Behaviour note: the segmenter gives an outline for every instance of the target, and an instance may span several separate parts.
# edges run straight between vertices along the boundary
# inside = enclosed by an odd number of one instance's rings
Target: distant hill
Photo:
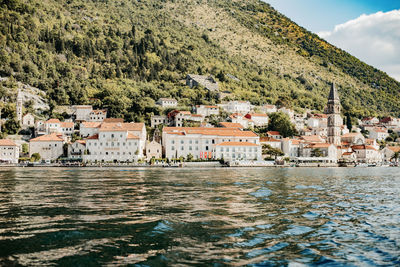
[[[334,81],[339,88],[344,112],[356,117],[375,115],[400,115],[400,84],[386,74],[364,63],[347,53],[335,47],[299,26],[263,2],[256,0],[195,0],[150,0],[142,1],[114,0],[70,0],[64,1],[42,0],[2,0],[0,6],[0,76],[5,77],[13,76],[15,80],[38,88],[46,92],[50,106],[70,104],[91,104],[108,108],[111,116],[124,116],[126,120],[141,120],[144,115],[157,114],[161,110],[153,103],[160,97],[176,97],[182,106],[186,105],[217,102],[217,97],[203,88],[190,89],[181,82],[187,74],[212,74],[220,82],[220,90],[233,92],[232,98],[249,100],[254,104],[272,103],[300,109],[308,108],[322,111],[325,105],[330,83]]]

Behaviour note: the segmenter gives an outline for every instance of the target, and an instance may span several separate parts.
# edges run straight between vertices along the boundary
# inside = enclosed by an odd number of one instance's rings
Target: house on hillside
[[[157,100],[156,104],[162,107],[162,108],[166,108],[177,107],[178,103],[178,101],[176,99],[172,98],[161,98]]]
[[[18,163],[20,150],[19,152],[19,147],[13,140],[7,139],[0,139],[0,163],[14,163],[12,164]]]

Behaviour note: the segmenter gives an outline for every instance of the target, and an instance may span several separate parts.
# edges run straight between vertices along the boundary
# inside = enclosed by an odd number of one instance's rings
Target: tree
[[[193,156],[190,152],[187,156],[186,160],[189,162],[193,160],[194,157]]]
[[[351,118],[349,113],[347,113],[346,116],[346,125],[350,133],[352,130],[352,125]]]
[[[284,154],[280,149],[271,147],[269,144],[263,144],[262,149],[262,154],[264,155],[268,155],[269,157],[274,156],[276,160],[277,156],[283,156]]]
[[[27,143],[23,143],[25,144],[22,144],[22,153],[25,154],[29,153],[29,147]]]
[[[19,122],[15,119],[8,119],[4,124],[2,129],[5,133],[10,134],[16,134],[18,131],[20,127]]]
[[[396,151],[398,152],[395,152],[391,158],[392,159],[390,160],[395,159],[395,163],[396,161],[397,163],[400,156],[400,152]]]
[[[270,116],[270,120],[268,126],[268,130],[277,131],[284,137],[291,137],[297,133],[297,132],[294,125],[290,122],[290,119],[288,115],[281,112],[275,112],[277,113],[272,113]]]
[[[33,153],[31,157],[31,161],[34,162],[36,162],[40,160],[41,159],[41,155],[38,153]]]

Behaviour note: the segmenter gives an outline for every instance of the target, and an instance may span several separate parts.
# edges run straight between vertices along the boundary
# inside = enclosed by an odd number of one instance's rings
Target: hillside
[[[154,103],[158,98],[171,96],[177,98],[183,106],[217,101],[214,95],[201,88],[190,89],[181,83],[188,73],[215,75],[219,81],[221,89],[233,92],[234,98],[248,100],[255,104],[272,103],[300,109],[305,108],[323,110],[330,83],[335,80],[342,98],[343,110],[355,117],[374,115],[400,115],[400,84],[386,74],[362,62],[297,25],[265,3],[255,0],[242,1],[208,0],[149,0],[145,1],[73,0],[65,1],[43,0],[2,0],[0,6],[0,76],[5,77],[13,76],[15,80],[38,88],[46,92],[50,106],[70,104],[91,104],[108,108],[110,116],[122,116],[127,120],[143,120],[144,115],[157,114],[161,111]],[[231,79],[231,74],[239,79]]]

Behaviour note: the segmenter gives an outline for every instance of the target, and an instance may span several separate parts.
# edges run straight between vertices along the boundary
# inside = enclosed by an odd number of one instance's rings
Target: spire
[[[331,86],[331,87],[328,100],[339,100],[339,96],[337,90],[335,86],[335,85],[334,81]]]

